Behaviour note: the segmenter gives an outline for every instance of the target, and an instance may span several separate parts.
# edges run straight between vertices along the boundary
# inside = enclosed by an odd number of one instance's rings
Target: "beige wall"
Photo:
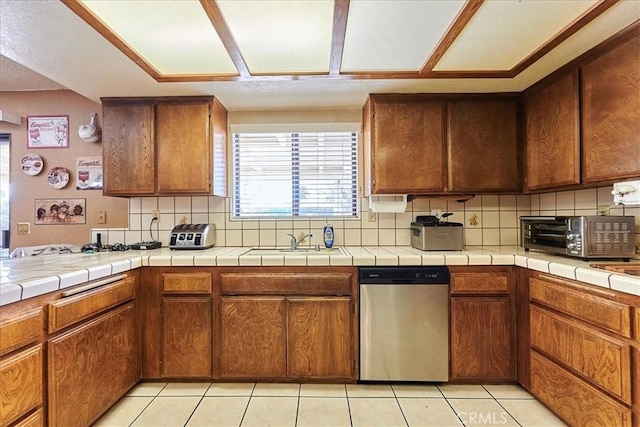
[[[83,156],[102,156],[102,143],[88,143],[81,140],[77,133],[78,127],[89,122],[91,113],[96,111],[101,118],[101,105],[85,98],[71,91],[58,91],[8,92],[0,92],[0,110],[22,115],[22,125],[14,125],[0,121],[0,133],[11,133],[10,149],[11,161],[10,167],[11,203],[10,209],[11,249],[20,246],[29,246],[53,243],[62,243],[83,244],[89,242],[91,228],[102,227],[128,227],[128,201],[124,198],[105,197],[100,190],[76,190],[75,170],[76,158]],[[26,124],[26,117],[32,115],[69,115],[69,149],[27,149]],[[86,198],[86,224],[78,225],[35,225],[35,201],[37,199],[61,199]],[[37,176],[29,176],[21,171],[21,159],[27,152],[34,152],[44,159],[44,170]],[[70,183],[63,189],[56,190],[48,184],[47,177],[48,171],[54,166],[61,166],[67,168],[72,176]],[[17,235],[17,222],[30,222],[31,230],[30,235]],[[97,224],[99,211],[106,211],[107,224]],[[99,118],[98,125],[102,125]]]

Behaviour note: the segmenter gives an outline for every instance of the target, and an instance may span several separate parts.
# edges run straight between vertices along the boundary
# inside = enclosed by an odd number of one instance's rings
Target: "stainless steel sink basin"
[[[258,255],[256,256],[268,255],[300,256],[339,255],[345,255],[341,247],[334,247],[330,249],[322,248],[317,251],[313,249],[303,248],[292,250],[288,248],[280,249],[277,248],[273,249],[266,249],[262,248],[252,249],[245,253],[245,255]]]

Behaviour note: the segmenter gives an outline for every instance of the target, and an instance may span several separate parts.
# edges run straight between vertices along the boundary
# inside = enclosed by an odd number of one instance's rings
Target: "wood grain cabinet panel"
[[[136,310],[133,302],[129,302],[50,340],[48,344],[48,367],[47,371],[48,383],[48,425],[57,426],[86,426],[92,423],[139,380],[136,338]]]
[[[15,424],[13,427],[44,427],[46,424],[46,422],[43,408],[40,408],[26,418]]]
[[[287,365],[289,376],[300,378],[351,378],[354,374],[352,347],[353,335],[351,317],[351,297],[304,297],[302,298],[288,298],[287,303],[288,339],[287,349],[288,361]]]
[[[42,306],[19,314],[0,319],[0,356],[37,341],[43,337],[44,317],[44,312]]]
[[[195,102],[193,103],[161,103],[156,106],[156,112],[157,174],[157,192],[166,194],[173,193],[196,194],[211,193],[212,151],[212,142],[210,120],[210,102]]]
[[[512,279],[510,272],[483,272],[480,274],[477,272],[460,272],[453,270],[451,272],[451,286],[450,291],[452,295],[461,294],[510,294]]]
[[[197,293],[210,294],[212,290],[212,277],[211,273],[164,273],[161,275],[162,279],[162,293]]]
[[[515,379],[515,355],[513,349],[513,337],[512,312],[510,299],[506,297],[451,297],[451,380],[460,381],[506,381]]]
[[[259,297],[222,297],[220,304],[221,325],[220,360],[220,372],[222,378],[283,378],[287,375],[286,366],[286,309],[284,297]]]
[[[369,117],[363,117],[363,125],[371,127],[364,130],[365,175],[367,194],[405,194],[437,193],[445,191],[445,154],[444,125],[445,103],[440,101],[427,101],[405,97],[395,98],[371,96],[362,112]]]
[[[631,337],[631,307],[625,304],[592,295],[557,284],[534,278],[530,278],[530,294],[531,300],[576,317],[619,334],[626,337]]]
[[[272,273],[260,272],[228,272],[220,273],[221,293],[238,295],[247,294],[255,294],[302,295],[308,294],[319,295],[349,295],[353,293],[351,288],[354,272],[332,272],[324,271],[320,274],[316,273],[292,272],[281,271]]]
[[[103,101],[103,129],[102,134],[104,185],[103,194],[108,195],[155,194],[155,148],[153,123],[154,109],[152,102],[147,102],[120,104]]]
[[[459,100],[447,102],[447,121],[448,155],[447,159],[448,181],[447,190],[451,192],[502,192],[519,191],[518,145],[518,103],[516,99],[501,100]]]
[[[578,70],[566,75],[543,88],[526,95],[525,99],[526,119],[525,143],[526,147],[526,166],[525,189],[530,190],[550,189],[570,185],[580,184],[580,130],[579,87]]]
[[[39,344],[0,361],[0,426],[7,426],[43,403],[43,345]]]
[[[609,182],[615,180],[640,176],[640,74],[638,70],[640,62],[640,36],[636,36],[605,53],[582,67],[583,149],[583,182],[588,183]]]
[[[48,328],[50,334],[72,325],[135,297],[136,285],[136,281],[134,277],[128,277],[115,283],[89,291],[55,301],[49,304],[48,317]]]
[[[531,354],[531,374],[532,392],[540,401],[550,408],[569,425],[582,426],[632,426],[632,414],[631,410],[580,379],[533,350]]]
[[[212,369],[212,297],[162,297],[162,353],[161,357],[162,377],[211,377]]]
[[[590,329],[576,322],[570,321],[534,305],[531,309],[531,345],[537,349],[553,358],[558,362],[573,370],[626,403],[631,405],[631,347],[623,341],[611,338],[606,335]]]

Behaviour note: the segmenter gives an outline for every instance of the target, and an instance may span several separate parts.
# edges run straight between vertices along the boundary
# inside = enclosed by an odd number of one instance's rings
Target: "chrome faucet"
[[[299,245],[304,242],[307,237],[311,237],[314,235],[310,234],[305,234],[301,233],[302,237],[298,238],[296,238],[294,234],[288,233],[286,234],[291,237],[290,244],[290,250],[293,251],[297,250]]]

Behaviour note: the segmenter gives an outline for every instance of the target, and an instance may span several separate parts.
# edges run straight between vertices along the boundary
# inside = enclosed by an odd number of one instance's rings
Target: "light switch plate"
[[[20,235],[29,235],[30,233],[30,223],[28,222],[18,222],[17,225],[17,234]]]

